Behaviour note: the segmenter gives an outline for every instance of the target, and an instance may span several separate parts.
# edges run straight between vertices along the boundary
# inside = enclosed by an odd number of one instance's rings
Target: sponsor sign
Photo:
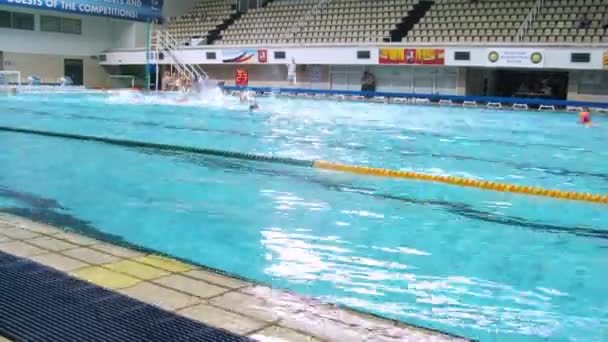
[[[486,66],[507,67],[528,67],[535,68],[542,67],[544,63],[544,51],[537,49],[500,48],[496,49],[487,49],[487,59]]]
[[[268,63],[268,51],[265,49],[241,49],[239,50],[227,50],[223,51],[223,63],[232,64],[264,64]]]
[[[445,65],[445,53],[444,49],[428,48],[380,48],[379,55],[379,64],[396,64],[419,65]]]
[[[129,20],[140,21],[156,20],[162,18],[162,14],[163,0],[0,0],[0,5],[14,6],[18,7],[36,9],[51,10],[60,12],[109,17]]]
[[[605,51],[603,54],[603,69],[608,70],[608,51]]]

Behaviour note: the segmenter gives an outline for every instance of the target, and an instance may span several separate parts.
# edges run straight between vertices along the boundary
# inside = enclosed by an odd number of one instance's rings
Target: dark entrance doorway
[[[568,72],[559,71],[531,70],[498,70],[496,74],[496,95],[504,97],[514,97],[523,98],[527,97],[565,100],[567,97],[568,77],[569,78]]]
[[[466,94],[477,96],[496,96],[505,97],[528,98],[560,99],[564,101],[567,97],[569,77],[569,73],[562,71],[540,70],[526,70],[506,69],[472,68],[467,70],[466,87]]]
[[[82,59],[64,59],[64,75],[69,76],[72,80],[74,85],[80,86],[83,85],[83,63]]]

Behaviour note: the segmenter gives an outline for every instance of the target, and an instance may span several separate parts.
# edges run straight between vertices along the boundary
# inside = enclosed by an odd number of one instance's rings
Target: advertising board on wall
[[[223,57],[222,62],[229,64],[266,64],[268,61],[268,51],[264,49],[241,49],[237,50],[227,50],[223,51]]]
[[[419,65],[444,65],[445,61],[445,53],[444,49],[430,48],[380,48],[379,55],[379,64],[396,64]]]
[[[92,0],[0,0],[0,5],[14,6],[24,8],[48,10],[69,13],[109,17],[137,21],[145,21],[158,19],[162,17],[163,0],[116,0],[112,1]]]
[[[608,51],[605,51],[603,54],[603,68],[604,70],[608,70]]]
[[[495,49],[490,49],[486,50],[487,56],[486,66],[502,67],[521,67],[538,68],[543,66],[544,62],[544,51],[537,49],[515,48],[499,48]]]

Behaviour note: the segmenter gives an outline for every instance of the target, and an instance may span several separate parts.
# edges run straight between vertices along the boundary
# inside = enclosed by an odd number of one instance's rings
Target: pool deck
[[[467,341],[466,339],[455,337],[323,303],[287,292],[226,276],[207,269],[164,257],[125,248],[66,231],[62,229],[6,214],[0,214],[0,251],[29,259],[100,286],[110,289],[144,302],[212,326],[267,342],[374,341]],[[0,336],[0,342],[8,341]]]

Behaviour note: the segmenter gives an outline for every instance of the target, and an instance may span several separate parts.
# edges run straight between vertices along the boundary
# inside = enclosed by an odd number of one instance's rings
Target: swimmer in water
[[[249,107],[249,112],[258,111],[260,107],[259,106],[255,97],[255,93],[253,92],[248,91],[246,92],[242,92],[241,95],[240,99],[241,103],[248,103]]]
[[[579,123],[587,127],[589,127],[592,125],[591,120],[590,113],[586,107],[584,110],[585,111],[580,112],[579,115],[580,120]]]

